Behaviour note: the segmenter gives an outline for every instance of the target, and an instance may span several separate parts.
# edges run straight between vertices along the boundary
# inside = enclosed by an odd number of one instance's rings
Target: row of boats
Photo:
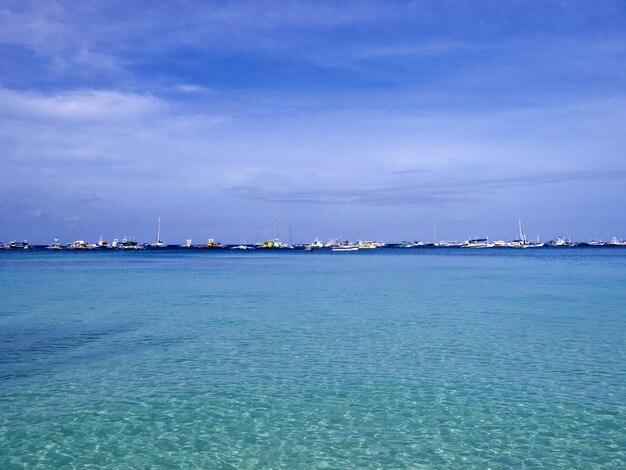
[[[588,243],[574,242],[564,237],[560,237],[544,243],[529,241],[523,231],[520,219],[519,224],[519,235],[518,239],[510,241],[501,240],[490,242],[488,238],[477,238],[469,239],[463,242],[449,241],[442,241],[429,243],[416,241],[412,242],[404,241],[398,244],[389,244],[380,241],[364,240],[353,242],[343,239],[334,239],[326,243],[318,239],[308,244],[292,244],[283,242],[278,239],[276,227],[274,239],[250,245],[244,243],[237,245],[228,245],[217,242],[211,237],[206,244],[194,245],[191,239],[187,239],[185,243],[177,246],[181,248],[249,250],[262,249],[283,250],[302,249],[309,251],[324,249],[339,252],[345,252],[380,248],[385,247],[414,248],[427,246],[442,247],[480,248],[494,248],[498,247],[527,249],[548,246],[626,246],[626,241],[613,237],[608,243],[594,240]],[[84,240],[78,240],[66,245],[60,243],[59,237],[55,238],[53,243],[45,247],[50,250],[87,250],[102,249],[143,250],[147,248],[158,249],[169,247],[161,238],[160,229],[161,221],[159,216],[155,242],[150,244],[139,244],[133,238],[125,237],[121,240],[115,238],[111,244],[100,236],[99,240],[95,243],[90,243]],[[0,248],[7,249],[28,249],[32,246],[25,240],[19,242],[15,240],[4,244],[0,243]]]
[[[104,250],[108,249],[129,250],[138,250],[172,248],[230,250],[303,250],[307,251],[320,250],[328,250],[336,252],[345,252],[376,249],[385,247],[406,249],[424,247],[450,247],[474,249],[489,248],[511,248],[522,249],[537,248],[547,246],[559,247],[578,246],[626,246],[626,240],[619,240],[615,237],[607,242],[593,240],[589,242],[575,242],[562,236],[547,242],[532,242],[523,237],[519,239],[510,241],[499,240],[491,241],[487,238],[474,238],[462,242],[452,241],[424,242],[419,241],[395,243],[389,244],[381,241],[363,240],[353,242],[343,239],[336,239],[326,242],[316,239],[312,242],[307,244],[294,244],[286,243],[276,239],[250,244],[227,245],[217,242],[210,238],[206,244],[193,244],[191,239],[187,239],[185,243],[180,245],[169,245],[160,240],[150,244],[140,244],[131,238],[115,239],[110,243],[101,237],[96,243],[90,243],[84,240],[79,240],[63,245],[56,236],[53,243],[43,247],[49,250]],[[4,244],[0,243],[0,249],[10,250],[35,248],[27,240],[19,241],[15,240]]]

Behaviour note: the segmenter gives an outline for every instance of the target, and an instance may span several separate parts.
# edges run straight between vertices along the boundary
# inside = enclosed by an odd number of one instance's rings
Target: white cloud
[[[164,106],[163,102],[153,96],[119,92],[111,90],[77,90],[50,95],[28,91],[17,91],[4,88],[0,88],[0,116],[9,117],[20,117],[28,119],[44,119],[91,120],[102,121],[134,118],[149,113],[160,111]]]

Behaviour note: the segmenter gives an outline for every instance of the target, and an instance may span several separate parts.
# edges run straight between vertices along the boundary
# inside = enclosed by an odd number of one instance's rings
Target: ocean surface
[[[286,469],[413,468],[626,468],[626,248],[599,248],[370,250],[356,253],[248,252],[192,250],[79,252],[0,251],[0,468],[282,468]]]

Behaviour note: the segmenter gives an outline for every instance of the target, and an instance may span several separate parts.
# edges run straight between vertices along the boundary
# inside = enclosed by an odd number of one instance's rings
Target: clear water
[[[535,250],[386,250],[363,253],[306,253],[165,251],[161,252],[2,252],[0,259],[0,468],[481,468],[625,468],[626,459],[626,250],[601,248]]]

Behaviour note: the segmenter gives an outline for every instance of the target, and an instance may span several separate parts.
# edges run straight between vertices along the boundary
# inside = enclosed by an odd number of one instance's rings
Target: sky
[[[233,244],[274,238],[296,241],[333,238],[399,240],[463,240],[471,237],[516,238],[520,218],[528,238],[546,240],[562,235],[578,240],[626,238],[626,3],[622,1],[392,1],[171,1],[167,2],[3,0],[0,4],[0,239],[49,243],[57,235],[62,242],[133,237],[142,242],[154,241],[157,221],[161,217],[161,237],[168,243],[205,243],[208,237]]]

